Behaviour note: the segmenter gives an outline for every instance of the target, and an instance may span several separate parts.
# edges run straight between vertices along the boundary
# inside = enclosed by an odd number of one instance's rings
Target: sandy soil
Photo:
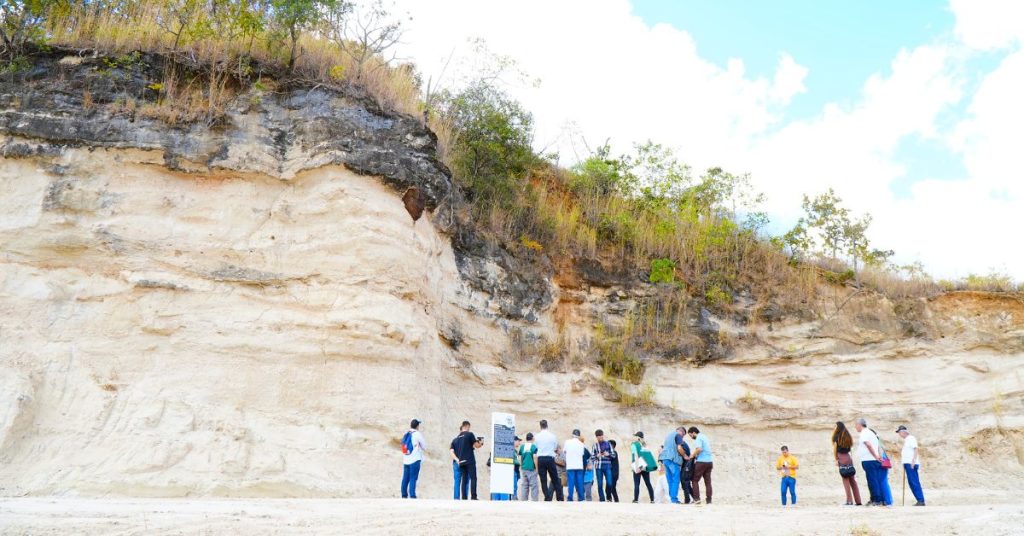
[[[440,500],[360,499],[354,500],[306,499],[119,499],[21,498],[0,500],[0,534],[373,534],[587,534],[665,534],[691,528],[699,534],[817,534],[837,535],[908,534],[1024,534],[1024,504],[959,504],[948,506],[873,508],[850,508],[814,504],[792,508],[719,504],[708,506],[682,506],[642,504],[453,502]]]

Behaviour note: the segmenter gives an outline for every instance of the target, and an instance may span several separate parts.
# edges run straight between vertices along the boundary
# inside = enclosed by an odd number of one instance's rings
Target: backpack
[[[412,440],[412,431],[407,431],[403,437],[401,442],[402,450],[403,455],[409,455],[413,453],[414,447]]]

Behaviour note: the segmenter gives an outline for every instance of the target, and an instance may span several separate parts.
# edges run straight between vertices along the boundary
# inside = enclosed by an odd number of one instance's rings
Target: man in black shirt
[[[460,495],[462,500],[472,499],[477,501],[477,483],[475,449],[482,447],[482,438],[477,438],[470,430],[470,421],[463,421],[460,434],[452,442],[450,451],[453,461],[458,464],[460,476]]]

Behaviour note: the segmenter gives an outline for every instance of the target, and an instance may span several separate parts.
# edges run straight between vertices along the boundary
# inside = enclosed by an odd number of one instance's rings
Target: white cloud
[[[795,57],[782,53],[772,77],[749,77],[741,59],[730,59],[724,67],[700,57],[691,35],[666,24],[648,25],[632,13],[628,0],[542,2],[526,0],[513,6],[454,0],[448,3],[402,0],[398,7],[413,14],[406,52],[426,73],[436,75],[451,52],[468,53],[467,37],[484,37],[493,51],[515,57],[529,74],[543,80],[540,88],[512,86],[509,90],[535,113],[538,147],[553,143],[571,122],[593,147],[609,137],[620,151],[649,138],[677,148],[682,159],[698,169],[717,164],[736,172],[751,172],[756,184],[769,195],[768,208],[777,220],[795,220],[802,194],[822,192],[832,185],[857,212],[871,211],[876,220],[871,233],[877,245],[894,248],[902,261],[922,260],[933,273],[947,277],[998,268],[1024,280],[1024,249],[1006,247],[1005,231],[1024,228],[1024,179],[1014,159],[1018,126],[1024,123],[1024,109],[1017,94],[1024,85],[1024,57],[1015,52],[983,80],[974,95],[964,95],[965,85],[960,77],[973,49],[992,49],[1024,43],[1024,16],[1016,16],[1024,2],[997,5],[987,2],[952,2],[958,38],[900,51],[886,71],[865,79],[859,99],[849,105],[828,104],[811,120],[785,121],[785,110],[795,95],[808,91],[804,84],[808,71]],[[894,199],[889,185],[912,172],[895,159],[900,142],[913,135],[948,144],[963,160],[969,174],[960,181],[939,181],[916,176],[911,199]],[[967,116],[951,130],[936,119],[967,97]],[[555,147],[571,162],[574,153],[564,138]]]
[[[956,18],[955,34],[966,45],[977,50],[988,50],[1005,48],[1024,43],[1024,3],[1017,0],[950,0],[950,7]]]

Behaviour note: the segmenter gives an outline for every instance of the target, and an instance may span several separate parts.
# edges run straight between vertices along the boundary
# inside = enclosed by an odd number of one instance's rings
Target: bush
[[[488,82],[478,82],[457,93],[445,92],[438,97],[438,110],[444,121],[450,124],[454,134],[454,142],[449,149],[449,163],[455,175],[471,192],[478,213],[485,212],[494,206],[509,208],[515,205],[530,169],[538,162],[532,151],[533,117],[519,103]]]
[[[669,259],[656,259],[651,262],[651,269],[649,279],[650,283],[673,283],[675,279],[674,274],[676,266],[675,262]]]

